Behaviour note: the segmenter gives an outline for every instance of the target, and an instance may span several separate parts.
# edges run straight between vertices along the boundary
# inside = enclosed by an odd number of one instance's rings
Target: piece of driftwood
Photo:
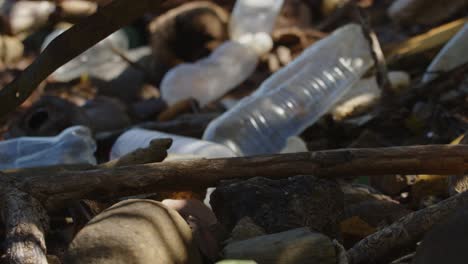
[[[115,0],[71,28],[52,41],[48,46],[36,59],[32,64],[28,67],[12,82],[0,91],[1,104],[0,111],[0,117],[3,117],[14,109],[27,99],[40,83],[58,68],[74,58],[120,28],[130,23],[141,15],[157,6],[165,0],[141,0],[136,4],[130,0]]]
[[[44,203],[47,208],[57,206],[71,200],[101,198],[139,194],[164,190],[189,190],[214,186],[222,180],[233,179],[246,179],[254,177],[267,177],[271,179],[279,179],[297,175],[313,175],[325,177],[339,177],[357,175],[420,174],[464,174],[468,169],[468,165],[466,160],[468,156],[468,146],[458,145],[426,145],[428,146],[397,147],[374,149],[347,149],[239,158],[206,159],[155,163],[106,169],[78,170],[68,166],[63,166],[52,168],[42,168],[11,170],[0,176],[0,182],[10,180],[15,187],[32,195]]]
[[[451,214],[468,206],[468,193],[466,192],[459,194],[437,204],[407,215],[391,225],[369,236],[362,240],[347,252],[348,259],[350,264],[367,263],[385,263],[412,251],[417,242],[421,240],[427,231],[429,231],[433,226],[446,218]]]
[[[112,168],[132,165],[152,163],[156,162],[160,162],[164,160],[167,156],[167,149],[169,149],[172,144],[172,139],[155,139],[150,142],[150,145],[146,148],[139,148],[132,152],[117,159],[107,162],[98,166],[101,168]]]
[[[0,187],[0,200],[2,205],[1,210],[2,219],[5,226],[6,237],[5,238],[5,263],[20,264],[47,264],[45,237],[45,233],[48,229],[48,217],[46,212],[38,200],[28,194],[13,187],[10,184],[3,182]]]

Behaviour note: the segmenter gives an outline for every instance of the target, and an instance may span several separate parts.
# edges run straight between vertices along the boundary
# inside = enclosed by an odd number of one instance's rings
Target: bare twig
[[[109,161],[109,162],[99,165],[100,168],[110,168],[141,164],[160,162],[164,160],[167,156],[167,149],[172,145],[172,139],[155,139],[150,142],[150,145],[146,148],[140,148],[118,159]]]
[[[52,41],[46,49],[39,55],[35,61],[18,76],[15,80],[0,91],[0,119],[13,110],[28,98],[40,83],[58,68],[85,51],[118,29],[128,24],[143,14],[162,2],[163,1],[139,0],[137,4],[130,0],[115,0],[81,22],[71,28]]]
[[[378,39],[375,33],[372,29],[370,25],[368,17],[364,10],[356,5],[355,5],[356,14],[360,22],[364,35],[368,41],[371,50],[371,54],[373,58],[375,64],[377,75],[377,82],[382,91],[384,98],[388,99],[388,97],[394,94],[393,90],[391,88],[390,83],[388,77],[388,73],[385,58]]]

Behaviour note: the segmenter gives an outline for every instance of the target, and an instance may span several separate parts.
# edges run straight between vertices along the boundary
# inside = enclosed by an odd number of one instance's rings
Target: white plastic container
[[[128,51],[129,43],[126,35],[123,30],[120,30],[115,32],[86,51],[71,61],[62,66],[51,75],[57,81],[67,82],[79,77],[84,74],[88,74],[91,76],[103,79],[109,79],[105,76],[115,76],[113,69],[121,71],[120,67],[113,67],[117,63],[121,62],[123,60],[111,49],[114,47],[121,51]],[[61,29],[57,29],[50,34],[45,40],[41,49],[44,50],[50,42],[64,32],[65,30]]]
[[[314,44],[296,59],[264,82],[260,87],[258,91],[242,100],[233,108],[211,122],[204,134],[203,139],[221,144],[226,145],[238,155],[253,155],[278,153],[285,146],[287,138],[297,135],[315,122],[332,108],[335,103],[370,69],[373,64],[369,46],[360,26],[354,24],[350,24],[339,29],[326,38]]]
[[[19,168],[38,167],[65,164],[96,164],[94,153],[96,149],[96,145],[89,129],[82,126],[75,126],[66,129],[60,134],[54,137],[22,137],[0,142],[0,170]]]
[[[139,148],[143,148],[148,147],[150,143],[153,139],[164,138],[172,138],[173,140],[172,146],[168,149],[168,156],[165,161],[172,160],[204,158],[235,157],[235,153],[225,146],[218,144],[197,139],[165,133],[157,131],[142,129],[138,128],[134,128],[121,135],[114,144],[111,151],[110,159],[115,159],[123,156]]]

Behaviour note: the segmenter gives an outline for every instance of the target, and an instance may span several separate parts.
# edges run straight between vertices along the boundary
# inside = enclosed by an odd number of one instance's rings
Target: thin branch
[[[452,146],[448,145],[430,146],[397,147],[376,149],[346,149],[325,151],[238,158],[207,159],[167,162],[103,169],[78,170],[67,167],[24,169],[7,172],[0,179],[13,181],[17,188],[32,195],[45,204],[46,208],[64,206],[69,200],[111,198],[121,196],[171,190],[189,190],[214,186],[221,181],[235,178],[246,179],[259,176],[277,179],[298,175],[313,175],[325,177],[338,177],[367,175],[372,176],[394,174],[439,174],[443,175],[464,174],[468,169],[468,146],[460,145]]]
[[[370,25],[369,19],[367,15],[363,9],[354,4],[356,16],[357,16],[361,25],[364,34],[369,44],[371,50],[370,51],[375,64],[377,74],[376,75],[378,84],[382,91],[384,98],[388,99],[388,97],[394,94],[393,90],[391,88],[390,83],[388,77],[388,73],[385,58],[378,39],[375,33],[372,29]]]
[[[139,0],[137,5],[134,1],[128,0],[116,0],[69,29],[52,41],[49,45],[36,59],[32,64],[28,67],[12,82],[0,91],[0,118],[2,118],[26,100],[39,84],[58,68],[68,62],[120,28],[130,23],[143,14],[162,2],[163,1]]]

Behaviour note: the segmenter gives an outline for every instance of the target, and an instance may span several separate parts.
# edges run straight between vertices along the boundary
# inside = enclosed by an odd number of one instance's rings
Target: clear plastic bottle
[[[287,138],[298,134],[315,122],[323,115],[329,111],[341,96],[347,92],[372,66],[373,62],[368,43],[360,27],[354,24],[350,24],[339,29],[326,38],[321,40],[308,49],[294,61],[264,82],[257,92],[243,99],[233,108],[211,122],[204,134],[203,139],[225,145],[239,155],[252,155],[278,153],[285,146]]]
[[[211,142],[209,142],[193,138],[181,136],[150,130],[138,128],[134,128],[121,135],[114,144],[111,151],[110,159],[115,159],[127,154],[139,148],[148,147],[150,143],[153,139],[164,138],[172,138],[173,142],[170,148],[169,147],[167,160],[191,159],[198,158],[210,158],[235,157],[235,153],[225,146]]]
[[[191,97],[197,100],[202,106],[220,97],[229,90],[239,84],[244,80],[254,71],[258,61],[258,57],[253,50],[235,41],[227,41],[219,47],[208,57],[193,64],[187,63],[179,65],[168,72],[165,76],[161,84],[161,94],[168,104],[173,104],[181,100],[186,99]]]
[[[170,105],[191,97],[195,99],[203,106],[212,101],[217,99],[249,77],[256,68],[259,56],[269,51],[274,46],[270,35],[276,19],[284,0],[237,0],[230,22],[231,41],[226,42],[215,50],[210,56],[194,63],[181,64],[171,70],[165,75],[161,84],[161,95]]]
[[[249,36],[254,36],[258,34],[264,34],[269,35],[273,29],[277,17],[285,0],[237,0],[231,15],[231,20],[229,26],[230,36],[232,40],[243,42],[243,39]]]
[[[449,71],[463,64],[468,62],[468,24],[467,22],[461,30],[444,46],[431,63],[428,68],[426,73],[423,77],[422,82],[426,83],[434,79],[442,73]]]
[[[112,46],[121,51],[127,51],[129,46],[129,42],[127,37],[123,30],[118,30],[83,53],[71,61],[62,66],[53,73],[52,76],[55,80],[65,82],[72,80],[79,77],[84,74],[88,74],[91,76],[103,79],[109,79],[105,76],[112,76],[116,75],[112,71],[114,65],[122,60],[112,49]],[[64,32],[66,30],[58,29],[49,34],[43,43],[42,50],[46,48],[50,43],[50,42]],[[115,70],[120,70],[117,66]]]
[[[19,168],[37,167],[64,164],[96,164],[94,153],[96,149],[96,145],[89,129],[82,126],[74,126],[67,129],[55,137],[22,137],[0,142],[0,170]]]

